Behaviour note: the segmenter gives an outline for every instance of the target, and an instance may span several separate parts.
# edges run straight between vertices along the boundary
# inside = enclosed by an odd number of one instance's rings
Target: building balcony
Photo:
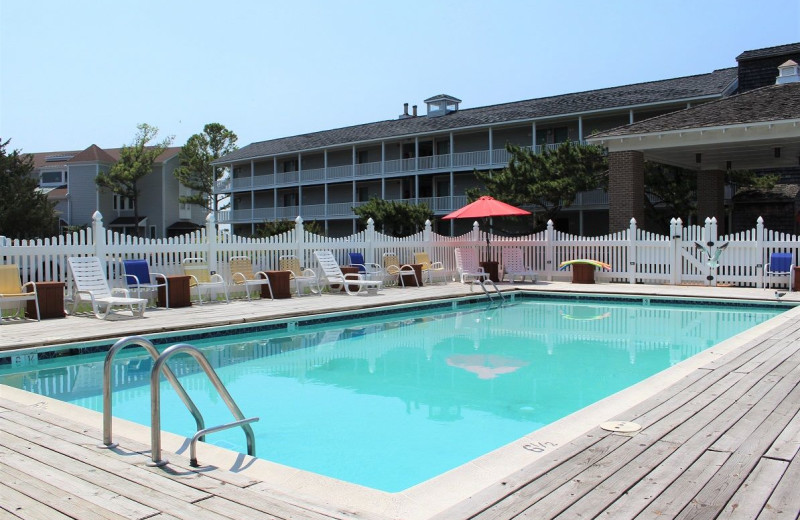
[[[222,179],[215,184],[216,193],[228,193],[253,190],[290,187],[300,184],[305,185],[397,177],[412,174],[428,174],[448,172],[452,170],[470,171],[475,168],[482,169],[500,169],[508,165],[510,154],[503,148],[498,149],[462,152],[443,155],[436,155],[414,158],[395,159],[357,164],[342,165],[287,172],[273,173],[261,175]],[[535,146],[537,154],[544,149],[555,149],[559,144]]]

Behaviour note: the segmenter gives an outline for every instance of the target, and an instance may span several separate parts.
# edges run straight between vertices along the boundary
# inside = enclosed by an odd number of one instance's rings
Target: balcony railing
[[[461,169],[482,168],[501,168],[507,165],[511,155],[503,148],[498,149],[463,152],[414,158],[394,159],[350,165],[342,165],[273,174],[240,177],[220,180],[215,185],[216,193],[222,193],[243,190],[291,185],[295,185],[300,181],[304,183],[322,183],[329,181],[354,180],[368,178],[378,178],[382,175],[390,175],[412,173],[429,173],[453,167]],[[535,149],[538,154],[544,148],[553,149],[558,147],[559,143],[522,148]]]

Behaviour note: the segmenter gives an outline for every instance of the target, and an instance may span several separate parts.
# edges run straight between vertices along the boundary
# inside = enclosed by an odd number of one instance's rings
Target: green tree
[[[215,212],[229,208],[225,194],[214,194],[214,186],[216,182],[223,178],[227,171],[226,167],[211,165],[213,161],[237,149],[236,143],[239,137],[220,123],[211,123],[205,125],[202,133],[192,135],[182,148],[179,154],[180,166],[175,170],[174,174],[182,185],[195,191],[192,195],[179,197],[181,203],[198,205],[209,211]]]
[[[697,175],[703,173],[683,168],[646,161],[644,170],[646,222],[651,231],[664,233],[668,232],[669,226],[668,219],[675,217],[679,217],[687,222],[690,215],[696,214]],[[758,174],[750,170],[731,170],[726,173],[725,182],[736,186],[738,190],[752,189],[757,190],[768,190],[773,188],[779,179],[779,175],[767,174]]]
[[[264,221],[256,227],[255,235],[254,236],[258,238],[264,238],[281,234],[294,229],[296,225],[294,221],[290,220],[277,220],[273,221]],[[324,227],[317,221],[305,221],[303,224],[306,231],[319,235],[324,235]]]
[[[131,146],[122,146],[119,161],[113,165],[108,172],[100,172],[95,179],[97,185],[108,189],[113,193],[131,200],[136,224],[137,236],[141,236],[141,230],[138,225],[139,219],[139,208],[138,203],[140,192],[137,185],[139,180],[152,172],[155,161],[172,142],[173,138],[169,137],[154,145],[147,146],[149,142],[155,139],[158,133],[158,128],[144,123],[137,126],[138,131]]]
[[[55,210],[55,203],[49,201],[46,195],[40,191],[38,179],[32,175],[34,168],[32,155],[22,154],[19,149],[7,154],[6,148],[10,142],[10,139],[3,142],[0,137],[0,235],[16,239],[28,239],[49,237],[58,234],[58,220]]]
[[[366,203],[353,209],[361,224],[366,226],[369,218],[373,219],[375,228],[388,235],[400,237],[414,234],[424,229],[425,221],[433,219],[433,213],[426,204],[412,204],[402,201],[386,200],[373,197]]]
[[[537,230],[543,228],[548,220],[553,219],[563,207],[572,205],[578,192],[604,187],[607,181],[607,163],[604,150],[600,147],[581,144],[569,141],[560,144],[556,149],[546,149],[540,154],[516,145],[507,144],[506,149],[511,155],[509,165],[501,171],[475,171],[475,177],[485,185],[483,189],[477,188],[466,191],[470,200],[476,200],[481,194],[488,194],[495,198],[516,206],[535,206],[535,219],[534,226]]]

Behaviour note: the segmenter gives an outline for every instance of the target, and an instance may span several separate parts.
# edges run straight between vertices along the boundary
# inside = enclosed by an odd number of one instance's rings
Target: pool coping
[[[559,447],[588,432],[604,421],[625,418],[623,413],[634,405],[666,389],[687,375],[739,349],[788,320],[793,320],[800,316],[800,309],[795,307],[640,382],[459,467],[398,493],[386,493],[259,459],[254,459],[211,445],[204,445],[200,454],[203,464],[212,464],[261,481],[258,485],[290,495],[303,496],[353,510],[375,511],[381,514],[409,520],[427,518],[443,511],[498,482],[523,467],[544,462]],[[23,403],[34,404],[46,401],[49,411],[62,414],[74,420],[79,417],[95,427],[102,424],[101,414],[52,399],[12,388],[8,396]],[[115,418],[115,433],[149,445],[149,428]],[[165,450],[185,454],[188,445],[185,438],[165,433],[161,439]],[[638,299],[656,296],[650,295],[623,295]],[[10,387],[2,387],[5,396]]]

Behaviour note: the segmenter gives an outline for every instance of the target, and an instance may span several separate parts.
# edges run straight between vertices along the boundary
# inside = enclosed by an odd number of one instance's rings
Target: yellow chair
[[[227,285],[223,277],[218,273],[211,273],[205,260],[201,258],[192,257],[183,259],[181,264],[184,274],[191,277],[190,284],[190,288],[195,287],[197,291],[200,305],[204,302],[202,296],[203,292],[209,293],[213,290],[222,290],[225,297],[226,303],[229,303]]]
[[[289,271],[290,275],[290,282],[294,282],[297,295],[302,297],[307,287],[311,293],[321,295],[321,292],[316,273],[310,269],[303,270],[298,257],[291,255],[285,255],[279,257],[279,269],[283,271]]]
[[[274,300],[272,288],[268,276],[264,271],[254,272],[251,260],[246,256],[236,256],[229,259],[229,266],[231,274],[231,279],[234,285],[244,285],[248,301],[252,301],[250,292],[252,287],[260,291],[265,284],[269,290],[270,298]]]
[[[405,287],[403,276],[406,275],[415,275],[415,270],[408,264],[400,265],[399,259],[396,253],[393,252],[383,253],[384,279],[384,285],[397,285],[398,283]]]
[[[447,283],[447,275],[442,262],[431,262],[431,261],[427,252],[416,252],[414,255],[414,263],[422,265],[421,270],[423,275],[423,279],[427,279],[427,283],[433,283],[434,273],[443,283]]]
[[[38,321],[40,315],[36,287],[33,282],[21,283],[20,271],[17,265],[13,264],[0,265],[0,324],[2,324],[2,310],[8,307],[5,303],[10,302],[34,301]],[[15,316],[24,315],[24,307],[19,304]],[[27,287],[31,287],[31,292],[24,292]]]

